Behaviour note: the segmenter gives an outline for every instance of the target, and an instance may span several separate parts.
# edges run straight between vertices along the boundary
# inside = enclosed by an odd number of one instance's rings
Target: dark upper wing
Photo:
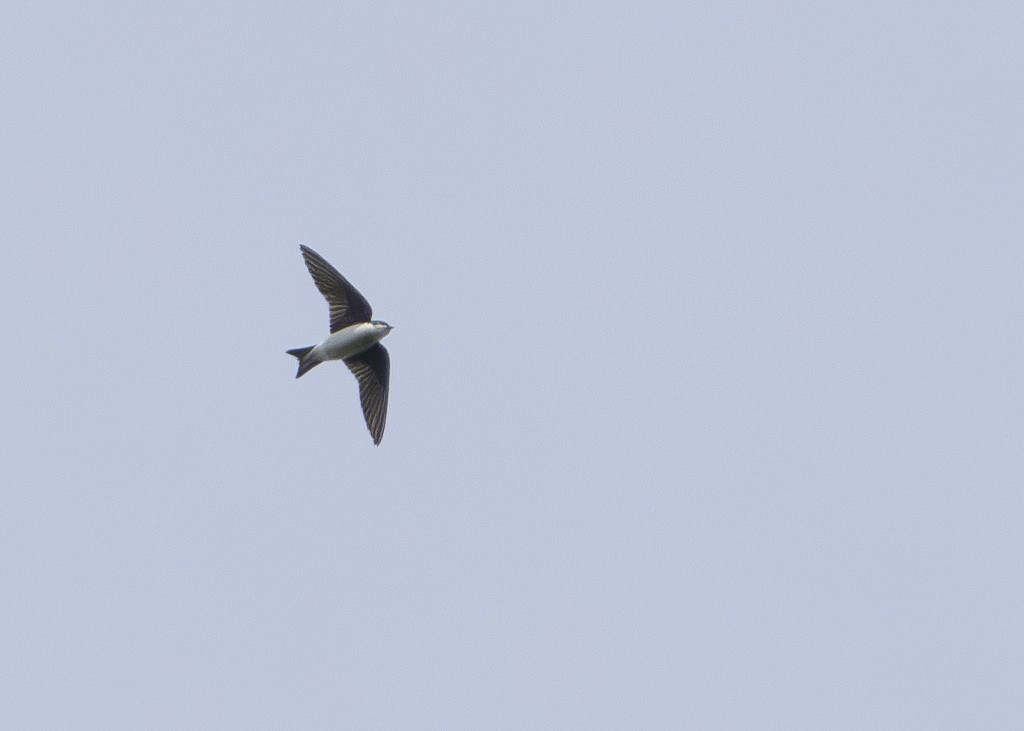
[[[372,319],[372,308],[366,300],[338,271],[317,253],[302,244],[300,247],[307,267],[318,289],[328,302],[330,311],[330,332],[335,332],[355,323],[368,322]]]
[[[384,431],[387,413],[390,363],[388,351],[379,342],[366,350],[344,361],[355,376],[359,384],[360,400],[366,423],[375,444],[379,444]]]

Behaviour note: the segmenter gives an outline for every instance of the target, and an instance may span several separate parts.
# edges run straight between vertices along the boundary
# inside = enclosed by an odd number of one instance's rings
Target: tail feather
[[[315,346],[309,346],[286,350],[287,354],[291,355],[297,358],[299,362],[296,378],[298,378],[321,362],[320,360],[309,355]]]

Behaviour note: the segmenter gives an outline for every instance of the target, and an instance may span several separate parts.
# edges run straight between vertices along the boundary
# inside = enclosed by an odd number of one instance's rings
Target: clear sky
[[[1019,2],[867,3],[17,3],[0,10],[0,334],[0,728],[1011,728],[1024,726],[1024,337],[1024,13]],[[361,419],[355,380],[340,363],[322,365],[297,382],[288,350],[325,336],[328,310],[301,262],[300,242],[319,251],[358,287],[393,330],[391,408],[382,445],[374,447]]]

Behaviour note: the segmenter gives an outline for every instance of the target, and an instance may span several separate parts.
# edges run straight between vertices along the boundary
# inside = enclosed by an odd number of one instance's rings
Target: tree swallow
[[[300,248],[307,267],[318,289],[328,302],[330,318],[330,335],[317,345],[292,349],[285,352],[298,358],[297,379],[321,362],[342,359],[358,380],[361,405],[366,423],[375,445],[380,443],[384,431],[388,401],[390,361],[388,351],[378,342],[393,329],[385,322],[372,320],[372,309],[366,299],[331,265],[316,252],[302,244]]]

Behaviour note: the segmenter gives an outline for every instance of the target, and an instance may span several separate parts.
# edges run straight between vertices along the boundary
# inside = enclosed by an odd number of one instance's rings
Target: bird
[[[304,245],[300,245],[302,256],[317,288],[327,301],[329,308],[330,335],[316,345],[291,349],[286,352],[298,359],[297,379],[321,362],[341,359],[357,379],[361,405],[366,424],[375,445],[379,445],[384,431],[388,407],[390,360],[388,352],[380,342],[393,328],[385,322],[372,319],[372,308],[365,298],[330,264],[319,253]]]

